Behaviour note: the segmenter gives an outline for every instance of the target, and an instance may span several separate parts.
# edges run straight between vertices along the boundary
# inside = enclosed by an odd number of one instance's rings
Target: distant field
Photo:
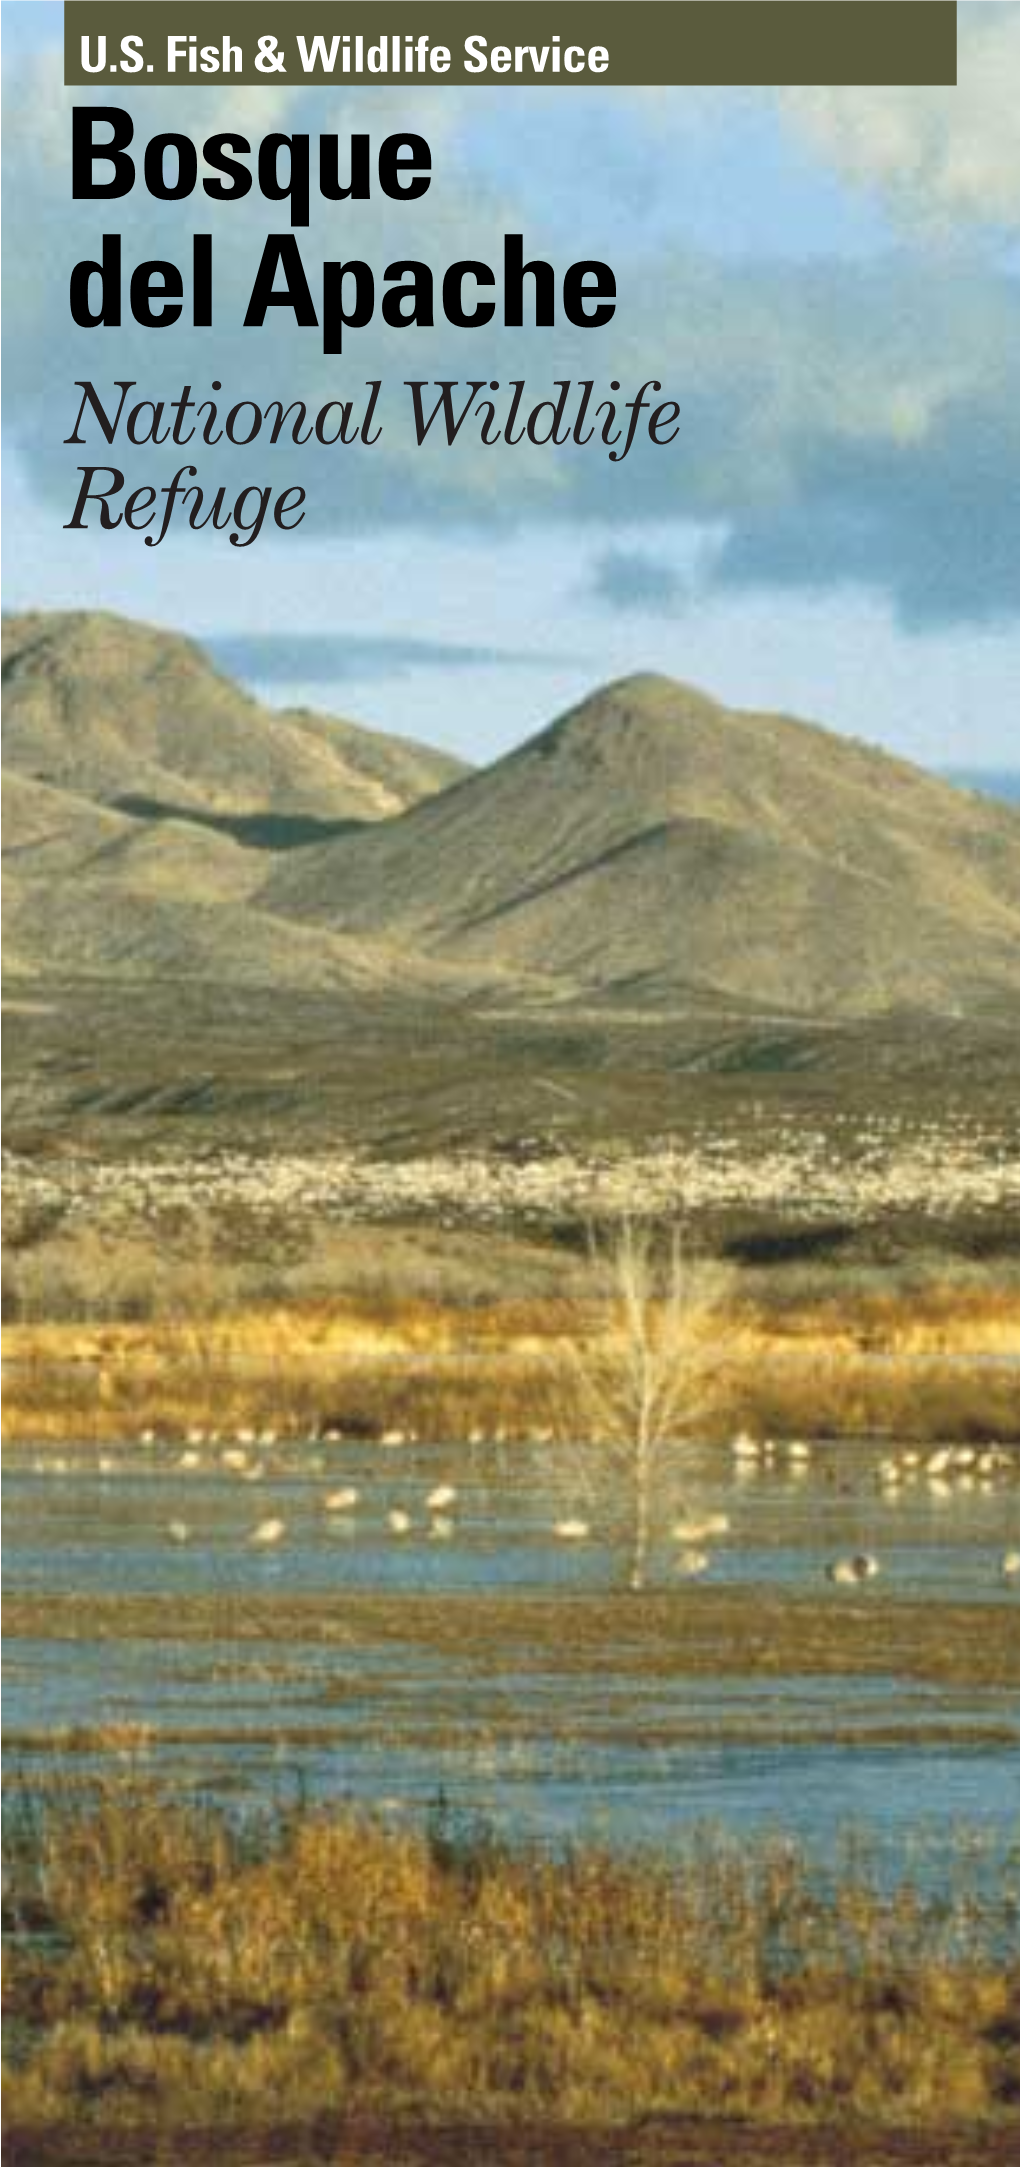
[[[392,1159],[468,1146],[526,1156],[574,1148],[628,1148],[720,1126],[760,1144],[778,1119],[808,1128],[896,1115],[919,1127],[964,1115],[987,1118],[1015,1137],[1020,1091],[1020,1012],[994,1002],[976,1019],[899,1012],[850,1025],[748,1015],[710,1000],[669,1016],[637,1006],[520,1008],[508,999],[415,1002],[383,993],[276,995],[193,983],[25,981],[9,978],[5,1026],[4,1112],[9,1146],[115,1156],[141,1148],[328,1152],[353,1145]]]
[[[493,1020],[463,1021],[442,1043],[379,1015],[345,1046],[319,1003],[287,1008],[288,1045],[265,1037],[284,1026],[244,1008],[214,1018],[199,995],[171,1037],[150,994],[110,1051],[101,1001],[18,1015],[11,1028],[4,1309],[9,1328],[7,1419],[13,1434],[115,1436],[137,1424],[260,1422],[301,1430],[331,1418],[366,1433],[393,1425],[453,1437],[548,1428],[550,1346],[588,1329],[584,1307],[599,1293],[588,1254],[591,1231],[631,1216],[681,1228],[691,1253],[723,1260],[734,1274],[720,1424],[746,1422],[787,1434],[892,1429],[897,1435],[1014,1437],[1020,1419],[1008,1356],[1020,1341],[1020,1102],[1004,1037],[977,1063],[972,1034],[921,1077],[899,1070],[909,1034],[876,1039],[873,1066],[731,1073],[668,1067],[669,1033],[650,1029],[639,1069],[634,1034],[615,1052],[590,1028],[545,1025],[525,1041]],[[187,1072],[189,1020],[195,1020],[208,1067]]]

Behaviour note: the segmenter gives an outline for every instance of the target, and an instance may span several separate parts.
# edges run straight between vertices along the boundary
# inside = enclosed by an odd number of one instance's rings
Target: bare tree
[[[685,1257],[679,1228],[663,1230],[626,1221],[606,1240],[592,1239],[593,1256],[606,1280],[609,1301],[605,1325],[597,1335],[574,1343],[568,1354],[561,1420],[607,1470],[630,1518],[628,1586],[636,1592],[645,1588],[653,1525],[667,1471],[680,1462],[693,1430],[718,1398],[722,1361],[722,1306],[730,1281],[723,1268]]]

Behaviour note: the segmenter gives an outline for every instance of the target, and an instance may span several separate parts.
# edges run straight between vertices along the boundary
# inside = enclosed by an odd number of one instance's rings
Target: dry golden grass
[[[254,1829],[115,1789],[93,1806],[20,1819],[11,1841],[8,2114],[23,2127],[58,2121],[101,2124],[306,2120],[339,2109],[415,2119],[627,2123],[655,2111],[770,2122],[862,2117],[922,2127],[1016,2116],[1020,2105],[1020,1968],[1001,1952],[1009,1899],[983,1895],[980,1874],[962,1864],[949,1899],[905,1883],[884,1894],[863,1856],[848,1855],[834,1881],[815,1878],[790,1843],[730,1844],[706,1837],[678,1859],[633,1861],[590,1849],[559,1858],[507,1851],[479,1833],[466,1838],[440,1821],[422,1834],[394,1835],[363,1821],[304,1810]]]
[[[231,1308],[149,1321],[14,1323],[5,1330],[4,1435],[10,1439],[116,1439],[146,1425],[174,1435],[193,1422],[218,1427],[268,1423],[286,1435],[331,1425],[370,1436],[388,1428],[457,1440],[477,1434],[517,1438],[563,1427],[564,1387],[577,1347],[603,1330],[606,1312],[593,1298],[443,1303],[393,1295]],[[739,1297],[719,1319],[719,1390],[707,1429],[721,1438],[742,1425],[761,1435],[888,1433],[900,1437],[1020,1440],[1020,1402],[1014,1369],[992,1359],[1020,1348],[1020,1295],[993,1289],[932,1288],[918,1295],[860,1297],[773,1306]]]
[[[864,1291],[850,1287],[837,1295],[802,1299],[796,1306],[779,1311],[773,1305],[758,1303],[755,1313],[774,1338],[815,1342],[832,1349],[934,1355],[1016,1355],[1020,1349],[1020,1292],[1014,1287],[935,1280],[909,1290]]]

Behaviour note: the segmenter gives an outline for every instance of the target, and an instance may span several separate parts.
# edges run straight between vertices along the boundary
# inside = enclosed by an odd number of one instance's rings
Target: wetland
[[[693,1137],[686,1156],[416,1161],[48,1157],[15,1162],[4,1424],[11,2159],[238,2161],[598,2160],[967,2163],[1008,2157],[1020,2094],[1020,1571],[1020,1317],[1012,1252],[1013,1170],[1000,1136],[892,1124],[871,1134],[774,1135],[749,1172],[737,1139]],[[672,1435],[655,1474],[644,1587],[628,1588],[632,1509],[626,1467],[564,1396],[577,1356],[613,1330],[585,1219],[593,1199],[625,1222],[635,1184],[659,1201],[690,1192],[695,1253],[725,1264],[712,1404]],[[931,1197],[955,1185],[951,1232],[929,1242]]]

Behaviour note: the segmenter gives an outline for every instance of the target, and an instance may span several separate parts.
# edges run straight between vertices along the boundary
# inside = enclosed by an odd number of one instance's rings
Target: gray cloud
[[[950,403],[940,422],[936,447],[908,442],[847,452],[845,445],[818,441],[803,466],[796,503],[744,519],[732,528],[715,561],[713,577],[728,587],[778,587],[823,591],[841,584],[895,590],[903,622],[920,631],[958,620],[992,624],[1020,614],[1020,428],[1012,415],[992,416],[963,397]]]
[[[536,659],[528,653],[481,645],[477,646],[395,635],[370,635],[341,632],[326,634],[297,632],[239,633],[208,634],[203,642],[223,668],[245,680],[268,686],[284,684],[323,685],[352,679],[383,678],[434,668],[446,670],[486,667],[528,667]]]
[[[685,595],[685,584],[673,566],[666,561],[639,550],[611,548],[597,560],[590,590],[596,599],[621,612],[644,611],[655,613],[671,613],[682,605]]]

